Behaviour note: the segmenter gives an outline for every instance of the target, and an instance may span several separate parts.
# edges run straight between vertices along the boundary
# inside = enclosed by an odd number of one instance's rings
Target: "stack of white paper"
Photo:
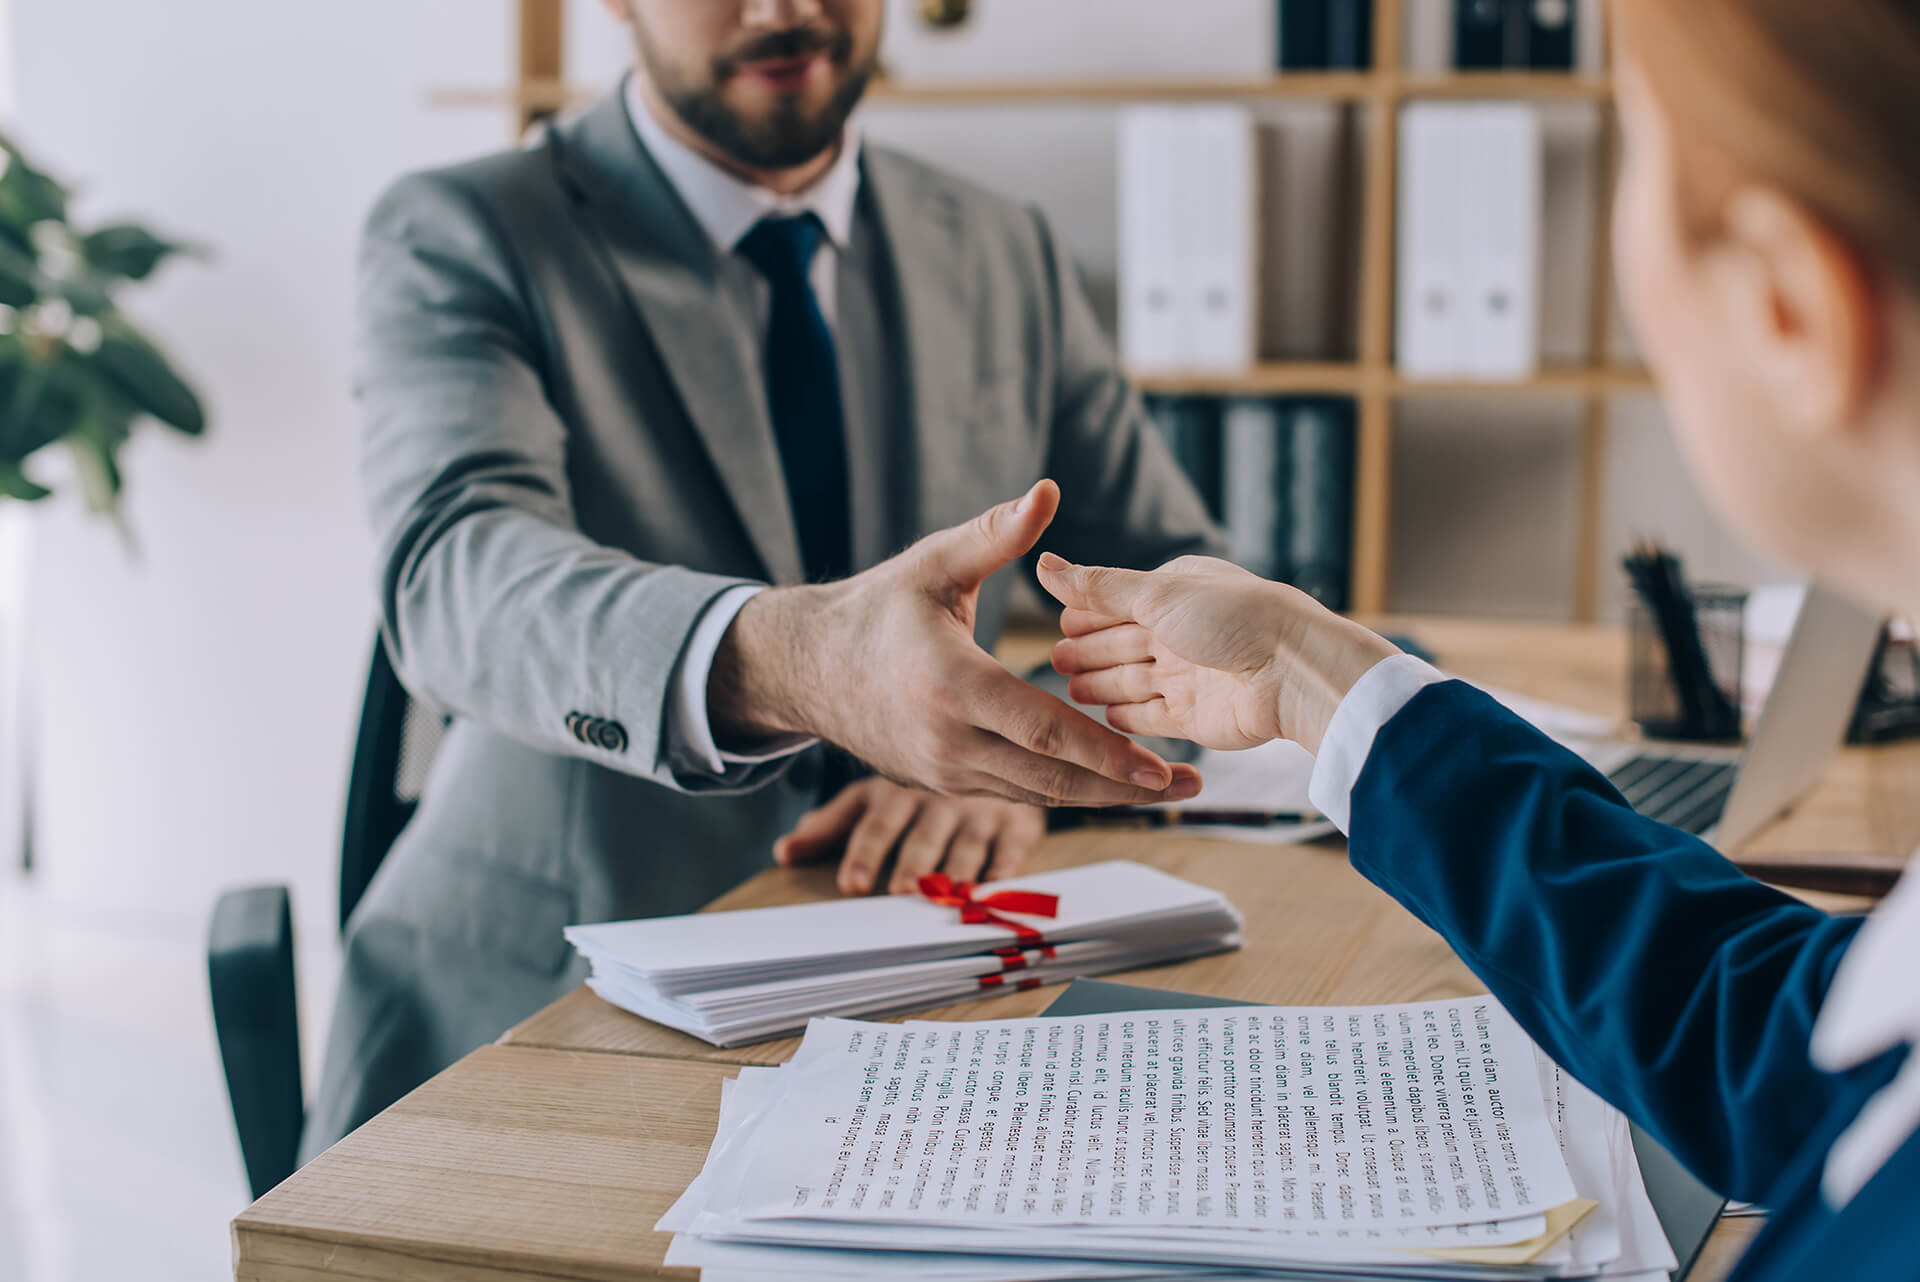
[[[1548,1062],[1497,1004],[1487,997],[1370,1008],[1222,1007],[959,1024],[814,1021],[795,1059],[779,1069],[746,1069],[724,1090],[718,1131],[704,1170],[657,1227],[676,1234],[666,1263],[701,1268],[709,1282],[823,1274],[839,1278],[925,1276],[957,1282],[1260,1274],[1468,1279],[1611,1277],[1631,1279],[1675,1266],[1641,1182],[1624,1119]]]
[[[726,1047],[797,1032],[814,1016],[880,1016],[974,997],[1238,948],[1243,918],[1221,894],[1142,864],[1114,861],[968,888],[966,894],[989,909],[990,920],[966,923],[959,908],[920,897],[892,896],[568,927],[566,936],[592,965],[589,987],[616,1006]],[[1009,892],[1058,897],[1052,917],[993,906]]]

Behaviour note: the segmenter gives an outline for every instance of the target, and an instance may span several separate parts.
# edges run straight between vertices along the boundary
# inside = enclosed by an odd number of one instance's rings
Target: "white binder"
[[[1167,107],[1139,106],[1122,110],[1118,124],[1117,184],[1118,192],[1119,342],[1123,364],[1136,371],[1168,370],[1179,367],[1181,338],[1176,312],[1181,272],[1177,257],[1180,239],[1179,194],[1171,165],[1178,146],[1175,124]]]
[[[1120,115],[1118,157],[1121,354],[1132,370],[1240,370],[1257,360],[1258,289],[1258,131],[1252,112],[1243,106],[1134,106]]]
[[[1501,380],[1526,378],[1537,371],[1543,190],[1541,125],[1537,110],[1528,104],[1419,102],[1404,108],[1401,121],[1402,168],[1398,207],[1397,365],[1407,376]]]
[[[1178,120],[1178,147],[1180,246],[1183,267],[1181,363],[1189,369],[1236,371],[1250,367],[1257,359],[1258,154],[1256,121],[1248,108],[1231,105],[1206,105],[1181,108]]]
[[[1484,103],[1463,107],[1467,251],[1467,360],[1464,374],[1492,380],[1523,379],[1536,373],[1539,363],[1539,324],[1541,273],[1541,228],[1543,209],[1542,128],[1538,109],[1523,103]]]
[[[1400,372],[1413,377],[1458,376],[1467,366],[1466,246],[1465,203],[1461,178],[1464,139],[1459,105],[1441,102],[1416,102],[1403,107],[1400,122],[1400,180],[1398,189],[1396,359]]]

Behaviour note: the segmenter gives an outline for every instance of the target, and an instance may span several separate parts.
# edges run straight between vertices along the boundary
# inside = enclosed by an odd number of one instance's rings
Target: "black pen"
[[[1104,822],[1137,827],[1214,826],[1263,827],[1274,825],[1298,825],[1323,821],[1323,816],[1313,812],[1287,811],[1274,812],[1262,811],[1116,807],[1112,808],[1066,808],[1049,811],[1050,825],[1056,829],[1068,829]]]

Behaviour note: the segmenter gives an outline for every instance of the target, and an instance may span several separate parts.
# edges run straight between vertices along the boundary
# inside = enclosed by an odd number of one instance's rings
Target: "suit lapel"
[[[881,234],[891,257],[901,328],[895,347],[907,364],[910,448],[902,470],[910,475],[915,498],[902,539],[910,539],[963,518],[971,513],[953,510],[953,495],[971,490],[955,473],[966,464],[959,437],[970,421],[969,397],[976,376],[974,274],[960,211],[946,194],[923,181],[915,166],[884,151],[868,146],[862,159]]]
[[[772,424],[762,392],[764,379],[750,323],[720,278],[720,257],[634,133],[621,94],[616,91],[552,137],[571,191],[587,208],[589,221],[695,427],[770,578],[775,583],[802,583],[805,574]]]

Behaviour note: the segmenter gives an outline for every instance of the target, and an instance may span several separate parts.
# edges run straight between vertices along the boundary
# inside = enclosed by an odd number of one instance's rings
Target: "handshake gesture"
[[[1011,674],[976,644],[973,635],[979,588],[990,575],[1028,553],[1051,522],[1059,504],[1058,486],[1043,480],[1018,500],[1000,505],[967,523],[929,536],[888,561],[842,582],[769,590],[742,608],[714,660],[708,688],[709,716],[720,739],[734,743],[795,735],[815,736],[847,749],[888,778],[936,795],[984,795],[1037,805],[1147,804],[1190,797],[1199,791],[1198,775],[1189,765],[1170,765],[1145,748]]]
[[[858,783],[807,816],[774,849],[783,864],[841,855],[840,888],[853,895],[882,888],[901,893],[937,867],[962,880],[1012,876],[1045,829],[1034,806],[1150,804],[1195,796],[1201,783],[1192,766],[1168,764],[1121,732],[1190,739],[1209,747],[1237,750],[1287,736],[1316,751],[1331,715],[1354,682],[1394,648],[1378,636],[1325,610],[1305,594],[1211,558],[1183,557],[1152,573],[1074,566],[1049,553],[1039,560],[1041,583],[1066,606],[1054,662],[1080,703],[1105,705],[1111,729],[1005,671],[972,638],[979,590],[986,577],[1031,551],[1058,509],[1058,488],[1043,480],[1023,497],[923,540],[890,560],[842,582],[764,591],[741,610],[715,658],[708,689],[709,715],[719,736],[734,743],[796,735],[816,736],[851,751],[884,776]]]

